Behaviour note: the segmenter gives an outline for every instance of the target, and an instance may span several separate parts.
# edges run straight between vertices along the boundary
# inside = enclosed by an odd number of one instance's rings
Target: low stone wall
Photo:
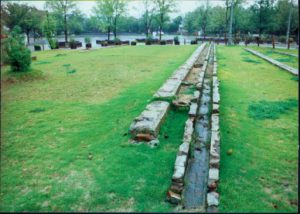
[[[219,87],[219,82],[217,76],[217,67],[216,50],[214,46],[214,57],[213,80],[212,84],[213,88],[213,108],[211,118],[211,132],[210,153],[209,168],[208,179],[207,208],[207,212],[217,212],[219,203],[219,193],[217,192],[217,188],[219,180],[220,155],[220,137],[219,114],[219,104],[220,100]]]
[[[294,68],[288,66],[275,60],[260,53],[256,51],[246,48],[244,49],[251,53],[264,59],[272,64],[277,66],[293,74],[294,75],[298,75],[298,70]]]
[[[202,44],[183,65],[178,68],[173,74],[164,84],[154,95],[155,98],[160,99],[171,99],[175,97],[178,91],[182,81],[183,81],[188,74],[191,69],[205,46],[205,44]]]
[[[146,109],[142,112],[140,116],[136,117],[130,127],[130,132],[133,139],[137,141],[152,141],[156,139],[158,135],[160,126],[162,122],[166,116],[169,109],[170,105],[168,102],[164,101],[155,101],[146,106]]]

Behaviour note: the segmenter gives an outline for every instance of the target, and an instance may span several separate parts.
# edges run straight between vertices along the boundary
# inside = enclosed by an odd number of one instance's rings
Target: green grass
[[[144,145],[134,145],[129,143],[128,129],[133,119],[141,113],[156,91],[173,72],[179,66],[191,55],[197,46],[139,46],[113,48],[85,51],[56,50],[36,53],[38,60],[33,63],[33,68],[43,72],[43,78],[14,82],[6,81],[11,74],[2,71],[1,140],[1,170],[0,211],[172,211],[173,207],[165,201],[166,192],[170,184],[177,150],[182,138],[187,113],[171,110],[160,132],[160,145],[154,148]],[[71,74],[67,74],[68,69],[77,69]]]
[[[218,73],[220,81],[220,92],[221,96],[220,111],[221,148],[220,184],[218,188],[220,195],[220,212],[296,212],[298,205],[298,108],[298,82],[292,79],[292,75],[245,51],[240,47],[230,47],[218,46],[217,50],[218,56]],[[244,61],[244,57],[261,63],[253,63]],[[233,151],[232,155],[226,155],[229,148]]]
[[[273,51],[274,49],[270,48],[253,46],[252,45],[251,49],[258,51],[265,55],[285,64],[291,67],[298,69],[298,65],[299,61],[297,57],[286,55],[281,54]],[[275,50],[279,52],[285,52],[289,53],[298,54],[298,50],[291,50],[279,49],[275,49]]]

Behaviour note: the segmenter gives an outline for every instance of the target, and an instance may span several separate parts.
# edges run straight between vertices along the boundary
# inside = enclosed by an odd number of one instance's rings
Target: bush
[[[286,43],[286,36],[279,36],[278,39],[279,42],[282,43]]]
[[[77,48],[77,44],[74,38],[71,38],[69,44],[71,49],[76,49]]]
[[[236,45],[240,43],[241,39],[240,37],[235,37],[233,40],[234,44]]]
[[[160,45],[166,45],[166,41],[165,40],[161,40],[160,43]]]
[[[34,50],[37,51],[41,51],[41,46],[39,45],[34,45]]]
[[[191,45],[197,44],[197,40],[191,40]]]
[[[179,42],[179,38],[180,37],[176,36],[174,38],[174,43],[178,43]]]
[[[152,36],[148,36],[145,41],[146,45],[151,45],[153,42],[153,37]]]
[[[85,41],[86,44],[90,44],[91,42],[91,38],[89,37],[85,37],[84,41]]]
[[[138,43],[135,41],[131,41],[131,45],[134,46]]]
[[[114,37],[114,44],[117,45],[121,45],[121,40],[120,39],[116,37],[115,39]]]
[[[9,36],[7,45],[6,50],[7,48],[7,53],[8,63],[10,64],[12,72],[25,72],[30,70],[31,58],[31,53],[29,49],[25,46],[25,39],[23,35],[21,33],[21,28],[17,25],[12,31]]]

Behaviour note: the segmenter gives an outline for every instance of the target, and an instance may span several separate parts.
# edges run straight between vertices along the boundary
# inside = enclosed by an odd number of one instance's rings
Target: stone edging
[[[220,139],[219,116],[219,104],[220,100],[219,87],[219,82],[217,76],[217,68],[216,49],[214,44],[214,55],[213,76],[213,80],[212,84],[213,88],[213,109],[211,117],[211,132],[210,155],[209,166],[208,181],[207,204],[207,212],[217,212],[219,203],[219,194],[216,190],[218,185],[219,179],[220,155]]]
[[[296,69],[279,62],[258,52],[247,48],[244,49],[251,53],[264,59],[272,64],[277,66],[293,74],[294,75],[298,75],[298,70]]]
[[[284,52],[276,51],[272,51],[275,53],[286,55],[295,57],[299,58],[299,56],[295,54]]]
[[[187,61],[175,71],[172,75],[154,95],[154,98],[163,99],[173,98],[177,93],[179,89],[182,82],[188,74],[192,68],[195,62],[204,48],[206,43],[204,43],[199,47],[198,47]]]

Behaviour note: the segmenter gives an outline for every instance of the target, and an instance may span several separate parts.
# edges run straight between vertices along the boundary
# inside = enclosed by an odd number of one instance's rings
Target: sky
[[[192,11],[197,7],[203,5],[205,5],[207,0],[177,0],[176,3],[176,11],[169,15],[173,18],[176,17],[180,15],[182,16],[186,13]],[[143,4],[141,0],[129,0],[128,7],[128,15],[133,16],[137,18],[141,16],[143,11]],[[76,1],[78,7],[82,12],[88,16],[92,15],[92,8],[95,4],[95,1]],[[17,1],[19,2],[26,3],[29,5],[33,5],[39,9],[44,9],[44,7],[45,1]],[[209,2],[210,6],[214,6],[218,5],[222,6],[226,5],[224,0],[209,0]]]

